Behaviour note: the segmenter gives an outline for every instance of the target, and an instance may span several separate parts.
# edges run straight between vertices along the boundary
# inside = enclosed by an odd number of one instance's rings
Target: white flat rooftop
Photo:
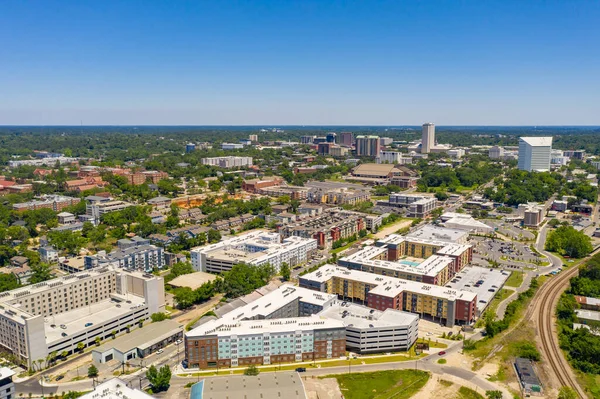
[[[521,140],[532,146],[551,146],[552,144],[552,137],[520,137],[520,141]]]
[[[401,311],[389,308],[384,311],[381,311],[349,302],[343,302],[339,301],[334,305],[322,311],[317,315],[343,322],[346,327],[364,328],[401,327],[407,326],[419,319],[418,314]]]
[[[317,316],[313,316],[307,317],[303,317],[276,319],[256,320],[248,320],[242,321],[232,324],[223,319],[218,319],[210,321],[189,332],[186,336],[196,336],[215,335],[220,336],[243,335],[253,334],[262,335],[265,333],[280,333],[298,331],[311,331],[317,329],[344,328],[344,324],[340,321]]]
[[[113,378],[100,384],[92,391],[80,397],[82,399],[126,399],[124,398],[133,399],[152,399],[153,397],[140,390],[129,388],[126,382],[117,378]]]
[[[131,295],[126,297],[114,294],[110,294],[113,299],[108,299],[83,307],[52,316],[48,316],[44,318],[44,324],[46,339],[48,346],[60,340],[97,327],[107,321],[129,313],[134,306],[143,306],[144,302],[144,298]],[[87,323],[93,323],[86,328]],[[121,300],[121,302],[116,302],[116,300]],[[126,302],[131,300],[131,304]],[[68,336],[62,336],[63,333]],[[61,329],[61,325],[65,327]]]

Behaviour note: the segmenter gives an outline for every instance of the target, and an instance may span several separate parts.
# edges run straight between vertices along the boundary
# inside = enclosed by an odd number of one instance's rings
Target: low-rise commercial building
[[[406,311],[436,320],[451,326],[457,324],[469,324],[474,321],[476,314],[477,294],[448,288],[441,286],[406,280],[330,265],[326,265],[315,271],[299,277],[300,286],[306,288],[337,295],[342,299],[356,301],[364,304],[368,307],[384,311],[389,308]]]
[[[258,193],[260,189],[270,187],[278,186],[282,184],[284,180],[280,177],[277,176],[273,177],[267,177],[260,179],[244,180],[242,187],[243,190],[252,193]]]
[[[16,394],[15,387],[12,377],[17,373],[11,369],[7,367],[0,367],[0,399],[11,399],[16,398]]]
[[[105,363],[114,360],[124,363],[137,358],[143,358],[172,343],[183,338],[184,332],[184,326],[172,320],[167,319],[160,322],[150,323],[142,329],[135,329],[130,333],[109,341],[97,347],[92,350],[92,357],[95,362],[100,363]]]
[[[80,399],[116,399],[120,398],[125,399],[151,399],[154,397],[142,391],[128,386],[126,382],[118,378],[113,378],[97,385],[93,391],[87,393],[80,397]]]
[[[119,333],[141,321],[147,320],[152,313],[164,311],[164,283],[161,277],[135,272],[128,272],[112,268],[99,268],[78,273],[5,292],[0,295],[0,325],[2,329],[0,336],[0,345],[23,364],[31,368],[38,359],[45,359],[52,352],[72,354],[82,345],[86,347],[94,344],[97,338],[104,339],[111,337],[113,331]]]
[[[277,271],[283,263],[287,263],[290,267],[306,262],[309,256],[317,250],[317,241],[311,238],[295,237],[288,237],[282,240],[279,234],[260,231],[257,231],[230,238],[217,243],[192,249],[191,254],[192,265],[196,271],[216,273],[230,270],[235,265],[242,262],[253,265],[271,264]]]

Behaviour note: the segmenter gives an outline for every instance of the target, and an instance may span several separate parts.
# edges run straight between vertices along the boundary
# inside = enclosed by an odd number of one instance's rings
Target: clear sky
[[[223,0],[199,1],[90,1],[3,0],[0,4],[0,124],[133,125],[335,124],[406,125],[430,121],[442,125],[600,125],[600,0],[538,1],[534,0],[354,1],[229,1]]]

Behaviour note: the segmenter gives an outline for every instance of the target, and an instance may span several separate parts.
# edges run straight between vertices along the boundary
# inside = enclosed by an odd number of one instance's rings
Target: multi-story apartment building
[[[169,178],[168,173],[160,171],[143,171],[142,174],[146,177],[146,181],[147,181],[153,184],[156,184],[161,180]]]
[[[161,269],[165,266],[163,248],[151,245],[149,240],[138,237],[134,237],[131,239],[122,239],[118,241],[118,249],[111,252],[101,251],[94,255],[88,255],[84,257],[84,264],[86,269],[109,266],[132,270],[138,270],[147,272],[151,272],[155,269]]]
[[[80,198],[63,196],[61,195],[43,195],[37,199],[30,201],[22,203],[13,204],[13,209],[18,211],[33,210],[44,208],[52,209],[53,211],[58,212],[65,208],[76,204],[80,202]]]
[[[313,143],[316,136],[301,136],[300,141],[301,144],[311,144]]]
[[[543,205],[535,204],[526,204],[523,208],[523,225],[527,227],[538,227],[542,222],[544,218],[545,209]]]
[[[518,167],[521,170],[530,171],[549,171],[550,167],[552,146],[552,137],[520,137],[519,144]]]
[[[223,325],[219,319],[207,322],[186,334],[185,343],[185,354],[189,366],[202,368],[217,367],[235,367],[254,364],[275,364],[283,362],[292,362],[338,358],[346,353],[345,326],[341,321],[312,317],[289,318],[284,320],[255,320],[241,321],[231,324]]]
[[[123,201],[119,200],[114,200],[109,197],[109,198],[97,196],[89,196],[85,198],[88,201],[86,205],[86,215],[93,219],[95,223],[99,222],[104,214],[108,213],[122,210],[134,205],[128,202]]]
[[[333,157],[345,157],[348,155],[349,151],[348,147],[346,147],[338,145],[333,145],[329,147],[329,155]]]
[[[313,203],[318,203],[340,205],[355,205],[362,202],[370,201],[370,195],[369,191],[363,190],[349,190],[345,188],[341,188],[326,190],[319,188],[314,188],[309,190],[307,200]]]
[[[283,263],[287,263],[290,267],[306,262],[309,256],[317,250],[317,241],[311,238],[291,237],[281,240],[281,236],[277,233],[270,233],[262,231],[256,231],[240,236],[236,236],[217,243],[192,249],[191,254],[192,266],[198,271],[217,273],[227,271],[237,264],[242,262],[253,265],[271,264],[277,271]]]
[[[127,179],[128,184],[133,185],[140,185],[146,183],[146,175],[140,172],[139,172],[127,174],[122,175]]]
[[[339,267],[334,265],[326,265],[315,271],[299,277],[300,286],[306,288],[337,295],[343,299],[359,301],[369,307],[383,311],[389,308],[411,312],[445,323],[448,327],[457,324],[468,324],[474,321],[476,314],[477,294],[470,292],[457,290],[436,285],[428,284]]]
[[[94,344],[96,338],[105,339],[111,336],[113,331],[122,332],[139,322],[148,319],[151,314],[164,310],[164,283],[161,277],[135,272],[127,272],[112,268],[97,268],[5,292],[0,294],[0,346],[9,351],[24,365],[32,367],[37,360],[46,359],[47,355],[53,352],[61,353],[65,351],[70,354],[75,352],[80,344],[87,346]]]
[[[223,168],[235,168],[253,166],[253,157],[233,156],[225,156],[221,157],[204,158],[203,157],[201,161],[203,165],[217,166]]]
[[[308,190],[306,187],[294,186],[275,186],[271,187],[267,187],[259,188],[258,191],[259,194],[266,195],[273,197],[289,196],[291,200],[292,199],[299,200],[303,200],[307,199],[308,194]]]
[[[365,214],[337,209],[331,209],[319,215],[280,227],[279,232],[283,237],[291,237],[293,236],[316,239],[319,248],[331,248],[334,241],[347,238],[353,235],[358,235],[360,231],[366,229],[366,225]]]
[[[379,153],[381,145],[379,136],[356,136],[356,156],[376,157]]]

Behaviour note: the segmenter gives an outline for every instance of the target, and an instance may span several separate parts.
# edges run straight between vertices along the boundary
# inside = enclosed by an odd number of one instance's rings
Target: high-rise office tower
[[[329,143],[336,143],[336,139],[337,137],[336,133],[332,132],[328,132],[326,136],[326,141]]]
[[[521,137],[519,141],[519,148],[518,169],[528,171],[549,171],[550,167],[552,146],[552,137]]]
[[[342,132],[341,135],[340,144],[341,144],[345,146],[351,147],[353,143],[354,139],[353,134],[352,132]]]
[[[367,156],[374,157],[378,156],[381,145],[379,136],[356,136],[356,156]]]
[[[422,125],[422,138],[421,153],[429,153],[435,145],[435,125],[432,123],[426,123]]]

